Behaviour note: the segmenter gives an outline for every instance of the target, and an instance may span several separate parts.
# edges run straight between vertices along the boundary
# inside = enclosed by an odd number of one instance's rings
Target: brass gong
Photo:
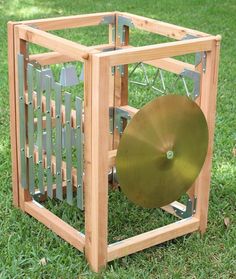
[[[184,96],[174,95],[160,96],[149,103],[136,113],[125,130],[120,142],[117,153],[116,161],[117,177],[122,190],[127,197],[133,202],[147,208],[152,208],[164,206],[176,200],[189,189],[201,170],[206,156],[208,144],[208,129],[206,120],[203,113],[200,108],[195,102]]]

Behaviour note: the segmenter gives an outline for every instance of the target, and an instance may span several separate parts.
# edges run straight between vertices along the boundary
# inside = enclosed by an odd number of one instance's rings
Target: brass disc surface
[[[208,129],[206,120],[203,113],[197,104],[185,96],[174,95],[160,96],[147,104],[137,113],[134,116],[125,130],[120,142],[117,153],[116,162],[117,175],[120,186],[125,195],[133,202],[147,208],[152,208],[164,206],[176,200],[189,189],[201,170],[206,156],[208,144]]]

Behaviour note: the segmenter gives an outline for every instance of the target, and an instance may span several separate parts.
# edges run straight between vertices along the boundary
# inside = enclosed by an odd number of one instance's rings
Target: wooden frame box
[[[92,269],[97,272],[110,261],[174,238],[196,231],[205,232],[207,224],[207,219],[212,152],[214,129],[220,42],[220,36],[212,36],[208,34],[143,17],[121,12],[110,12],[75,16],[8,23],[9,73],[12,160],[12,171],[13,197],[14,205],[37,219],[80,251],[84,253]],[[209,131],[209,146],[205,163],[199,176],[190,190],[188,195],[197,197],[197,203],[196,210],[191,217],[113,244],[107,244],[108,218],[108,169],[115,165],[116,150],[119,143],[119,135],[115,132],[110,136],[109,129],[109,107],[121,107],[132,115],[138,110],[128,106],[128,64],[141,61],[159,68],[178,74],[186,68],[200,75],[199,95],[196,101],[204,113],[208,123]],[[19,53],[23,54],[25,66],[29,61],[37,61],[41,66],[72,61],[79,61],[84,62],[84,168],[85,220],[85,234],[80,233],[51,212],[33,200],[27,187],[21,188],[20,132],[19,109],[18,101],[19,97],[19,77],[17,57]],[[107,24],[109,28],[109,44],[88,47],[51,34],[47,31],[98,25]],[[139,47],[133,47],[129,45],[129,28],[136,28],[168,37],[176,41]],[[198,52],[204,56],[197,65],[182,62],[172,57]],[[51,50],[38,54],[28,54],[27,49],[27,43],[33,43]],[[165,206],[163,209],[173,214],[176,214],[171,206]],[[51,103],[50,108],[53,115],[55,108]],[[123,71],[120,71],[119,65],[123,65]],[[29,105],[26,97],[25,108]],[[72,124],[76,118],[72,115]],[[24,94],[28,94],[26,86]],[[115,66],[114,75],[112,72]]]

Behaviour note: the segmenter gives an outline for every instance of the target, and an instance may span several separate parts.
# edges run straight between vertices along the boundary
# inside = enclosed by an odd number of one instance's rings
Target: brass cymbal
[[[176,200],[189,189],[197,177],[204,163],[207,151],[208,143],[208,129],[205,117],[199,106],[195,102],[184,96],[174,95],[160,96],[149,103],[136,113],[125,130],[120,142],[117,153],[116,161],[117,177],[122,190],[127,197],[133,202],[147,208],[154,208],[166,205]]]

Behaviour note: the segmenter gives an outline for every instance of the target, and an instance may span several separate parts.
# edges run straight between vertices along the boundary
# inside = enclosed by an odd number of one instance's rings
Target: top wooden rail
[[[97,57],[108,59],[109,61],[109,65],[112,66],[135,63],[138,62],[147,61],[182,55],[199,52],[208,51],[212,50],[214,42],[218,40],[218,36],[210,36],[206,37],[186,40],[158,44],[139,47],[131,48],[127,48],[119,50],[113,51],[109,51],[101,53],[96,54]]]
[[[25,25],[18,25],[14,27],[17,33],[18,31],[19,37],[19,38],[24,40],[28,42],[34,43],[51,50],[59,52],[62,54],[67,55],[75,59],[76,60],[82,61],[85,59],[87,59],[91,50],[90,48],[80,44],[57,36],[35,28]]]
[[[16,23],[19,24],[28,25],[41,30],[46,31],[59,30],[69,28],[74,28],[91,26],[95,26],[101,24],[105,16],[114,16],[115,18],[115,12],[103,12],[101,13],[85,14],[81,15],[69,16],[52,18],[42,19],[37,19],[18,22]]]
[[[161,35],[172,38],[177,40],[181,40],[187,38],[187,36],[199,37],[203,37],[210,36],[209,34],[205,33],[195,30],[172,24],[141,16],[123,12],[119,12],[115,13],[119,16],[122,16],[128,18],[133,23],[134,27],[135,27],[142,30],[147,31]]]

